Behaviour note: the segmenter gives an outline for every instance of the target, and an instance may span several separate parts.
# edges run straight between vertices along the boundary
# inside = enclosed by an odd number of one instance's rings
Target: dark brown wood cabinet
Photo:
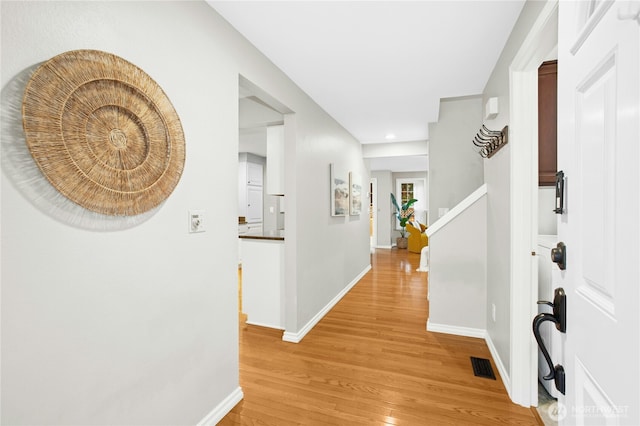
[[[538,161],[539,186],[545,186],[555,185],[555,177],[557,170],[557,60],[544,62],[538,69]]]

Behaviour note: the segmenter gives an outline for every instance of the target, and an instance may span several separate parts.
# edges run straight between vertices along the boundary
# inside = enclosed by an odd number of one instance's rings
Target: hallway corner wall
[[[204,1],[144,1],[140,2],[82,1],[1,1],[0,6],[2,103],[1,246],[2,424],[197,424],[220,406],[223,411],[240,396],[237,274],[238,238],[238,140],[239,76],[243,76],[295,111],[295,135],[287,139],[287,230],[290,276],[288,322],[294,330],[309,321],[370,265],[368,214],[336,218],[330,216],[329,164],[344,161],[344,166],[368,180],[360,143]],[[180,118],[186,142],[186,159],[181,180],[166,201],[145,220],[119,230],[89,230],[58,220],[27,197],[18,182],[8,172],[5,148],[21,147],[26,152],[20,118],[5,126],[5,111],[19,112],[28,75],[41,63],[61,53],[78,49],[95,49],[113,53],[143,69],[166,93]],[[205,211],[206,232],[189,233],[188,213],[192,208]]]
[[[441,99],[438,123],[429,123],[429,173],[428,186],[429,208],[429,225],[434,223],[439,217],[439,209],[444,208],[451,209],[484,183],[482,159],[477,153],[472,141],[482,124],[482,97],[478,95],[464,97]]]
[[[390,195],[393,191],[392,172],[388,171],[373,171],[370,176],[377,179],[378,192],[377,197],[378,203],[377,207],[378,211],[377,220],[377,246],[383,248],[391,248],[392,244],[392,240],[391,236],[395,217],[392,213],[392,208],[390,199]]]

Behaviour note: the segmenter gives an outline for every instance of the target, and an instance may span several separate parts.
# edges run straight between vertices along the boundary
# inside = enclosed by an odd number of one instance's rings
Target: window
[[[401,186],[401,203],[403,204],[410,200],[410,199],[415,198],[414,195],[414,183],[402,183]]]

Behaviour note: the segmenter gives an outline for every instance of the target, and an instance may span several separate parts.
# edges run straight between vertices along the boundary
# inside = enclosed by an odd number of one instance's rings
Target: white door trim
[[[544,7],[510,66],[510,121],[509,130],[511,165],[510,213],[511,218],[510,235],[511,248],[510,257],[511,272],[510,281],[511,306],[510,355],[510,396],[513,402],[525,406],[537,405],[537,348],[531,329],[532,318],[537,314],[537,258],[532,255],[537,246],[538,213],[537,140],[538,131],[537,104],[537,69],[557,43],[558,0],[551,0]]]
[[[370,180],[370,188],[372,200],[372,235],[370,236],[371,240],[371,247],[375,249],[378,245],[378,229],[377,231],[378,223],[378,215],[377,211],[378,201],[378,191],[377,178],[373,177]]]

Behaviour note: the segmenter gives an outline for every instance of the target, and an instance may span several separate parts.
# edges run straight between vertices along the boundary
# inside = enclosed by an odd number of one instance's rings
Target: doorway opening
[[[238,172],[238,235],[249,234],[263,235],[269,233],[274,235],[284,232],[287,220],[285,202],[286,184],[285,177],[287,173],[285,157],[286,147],[295,144],[295,113],[262,89],[242,76],[239,76],[238,97],[238,156],[237,160]],[[250,291],[248,277],[242,274],[243,257],[242,252],[242,238],[238,238],[238,305],[240,324],[244,323],[250,315],[246,310],[245,302]],[[286,300],[287,280],[283,277],[280,299]],[[284,255],[284,268],[292,262],[286,262],[287,252],[285,244]],[[286,200],[291,203],[292,195]],[[254,293],[252,300],[257,298]],[[243,286],[243,277],[246,282]]]
[[[557,217],[554,210],[556,201],[555,180],[557,169],[557,49],[555,48],[540,66],[538,70],[538,192],[538,237],[536,251],[538,255],[538,300],[553,301],[555,284],[552,281],[553,264],[549,255],[558,242],[557,233]],[[553,382],[542,378],[550,371],[542,352],[538,352],[538,412],[546,426],[554,426],[558,424],[556,416],[550,415],[557,406],[557,399],[560,395]],[[552,359],[559,359],[560,335],[554,329],[551,324],[547,323],[540,326],[541,336]],[[548,312],[548,308],[544,305],[539,305],[539,312]]]
[[[377,222],[378,218],[377,211],[378,198],[377,189],[377,178],[370,178],[369,191],[369,224],[370,246],[370,250],[373,254],[378,244],[377,237]]]
[[[528,36],[513,60],[510,69],[510,86],[511,124],[512,134],[517,135],[517,142],[511,146],[511,190],[510,194],[511,228],[511,281],[510,388],[510,395],[513,402],[526,406],[538,406],[538,348],[531,338],[531,321],[538,311],[538,257],[534,251],[538,236],[538,68],[556,47],[558,38],[558,2],[549,2],[544,7]]]

